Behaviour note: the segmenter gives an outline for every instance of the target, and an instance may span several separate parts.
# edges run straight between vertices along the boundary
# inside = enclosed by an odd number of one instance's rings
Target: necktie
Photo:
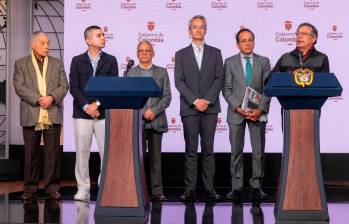
[[[250,59],[250,57],[245,57],[246,61],[246,85],[249,86],[251,82],[252,78],[252,67]]]

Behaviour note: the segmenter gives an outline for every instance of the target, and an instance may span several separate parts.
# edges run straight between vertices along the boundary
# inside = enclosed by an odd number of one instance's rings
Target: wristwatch
[[[99,107],[101,104],[97,99],[96,101],[96,105]]]

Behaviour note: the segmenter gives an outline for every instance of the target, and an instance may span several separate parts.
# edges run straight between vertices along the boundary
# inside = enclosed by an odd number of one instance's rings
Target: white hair
[[[48,37],[47,34],[41,31],[36,31],[32,33],[31,38],[31,44],[35,43],[38,39],[39,36],[43,35]]]

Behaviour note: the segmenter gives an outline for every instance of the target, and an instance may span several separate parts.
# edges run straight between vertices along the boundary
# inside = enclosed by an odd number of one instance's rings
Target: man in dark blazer
[[[143,109],[143,131],[142,135],[143,139],[143,156],[148,148],[150,159],[150,171],[151,187],[152,201],[161,201],[165,200],[165,196],[163,194],[163,190],[161,168],[161,149],[163,133],[168,131],[167,119],[165,109],[170,105],[171,99],[171,93],[169,77],[166,69],[155,65],[151,62],[154,55],[154,50],[152,44],[147,41],[140,41],[137,47],[137,56],[139,60],[139,65],[131,69],[127,74],[128,77],[152,77],[161,89],[163,94],[158,98],[149,98]]]
[[[243,153],[245,129],[247,123],[249,129],[252,148],[252,176],[250,180],[252,202],[259,203],[262,198],[266,196],[262,191],[261,187],[264,176],[264,159],[265,137],[266,120],[262,120],[260,116],[265,116],[269,110],[270,98],[264,95],[263,91],[270,73],[270,63],[268,58],[253,53],[254,45],[254,35],[251,30],[244,28],[239,31],[236,35],[236,44],[240,51],[239,53],[226,59],[224,66],[225,71],[225,75],[223,91],[223,95],[228,104],[227,121],[229,125],[229,137],[231,145],[231,161],[230,165],[232,180],[232,191],[225,197],[237,203],[242,203],[243,183]],[[261,100],[257,108],[246,109],[241,107],[247,86],[262,94]]]
[[[210,200],[215,200],[219,199],[219,195],[214,191],[214,182],[215,164],[213,148],[218,115],[220,111],[220,103],[219,96],[223,83],[223,64],[220,50],[204,43],[204,39],[207,29],[206,18],[200,15],[192,18],[189,22],[189,33],[192,39],[192,43],[188,46],[175,53],[175,85],[180,94],[180,113],[183,125],[185,144],[185,185],[186,189],[184,193],[180,198],[184,201],[192,201],[195,195],[195,191],[197,178],[197,155],[199,135],[201,140],[202,166],[202,177],[205,189],[206,198]]]
[[[75,200],[85,201],[89,201],[90,197],[89,157],[93,134],[95,135],[98,147],[102,166],[103,158],[105,135],[105,112],[103,106],[96,98],[86,96],[83,91],[86,84],[90,77],[95,76],[118,76],[118,67],[116,58],[113,56],[101,51],[101,50],[105,45],[105,39],[104,34],[101,28],[97,26],[91,26],[86,28],[84,34],[85,40],[88,46],[88,50],[82,54],[74,57],[71,63],[69,78],[70,78],[70,92],[74,98],[73,105],[73,114],[74,130],[76,153],[76,159],[75,174],[77,182],[78,190],[74,197]]]
[[[48,199],[60,199],[59,189],[60,171],[60,140],[62,117],[62,101],[68,90],[68,82],[65,73],[62,61],[54,57],[48,56],[49,48],[49,38],[44,32],[34,32],[31,38],[31,42],[32,54],[16,61],[13,82],[16,93],[20,98],[20,123],[23,128],[23,135],[25,150],[24,163],[24,193],[21,198],[24,200],[30,200],[36,197],[36,193],[38,188],[39,175],[38,166],[39,161],[38,152],[42,135],[44,143],[43,147],[45,164],[44,167],[44,186]]]

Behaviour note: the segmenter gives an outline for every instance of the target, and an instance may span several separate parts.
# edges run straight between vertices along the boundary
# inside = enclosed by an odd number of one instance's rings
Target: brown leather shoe
[[[60,200],[61,198],[61,194],[60,196],[59,192],[51,192],[47,194],[47,199],[54,200]]]

